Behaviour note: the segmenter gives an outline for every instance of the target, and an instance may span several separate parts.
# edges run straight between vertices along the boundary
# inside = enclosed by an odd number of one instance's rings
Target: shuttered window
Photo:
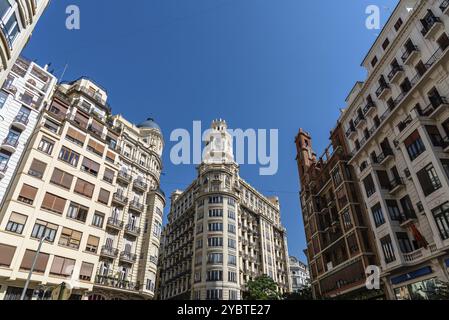
[[[41,208],[47,210],[60,214],[62,214],[64,211],[66,203],[66,199],[57,196],[49,193],[46,193]]]
[[[78,231],[71,229],[67,228],[63,228],[60,238],[59,243],[59,245],[67,247],[74,249],[79,249],[80,244],[82,236],[82,233]]]
[[[101,189],[100,191],[98,200],[99,202],[107,205],[109,203],[110,193],[110,192],[104,189]]]
[[[107,151],[106,158],[106,160],[112,163],[115,163],[116,158],[116,154],[111,151]]]
[[[97,237],[90,235],[88,239],[86,247],[86,251],[93,253],[97,253],[98,248],[100,239]]]
[[[80,272],[79,279],[83,281],[91,281],[94,267],[94,265],[90,263],[84,262],[83,261]]]
[[[55,184],[62,187],[66,189],[70,189],[73,181],[74,176],[56,168],[53,173],[51,180],[51,183]]]
[[[104,173],[103,180],[107,182],[112,184],[114,180],[115,172],[113,170],[106,168]]]
[[[36,251],[28,250],[26,250],[20,267],[21,270],[30,270],[31,268],[36,255]],[[39,273],[45,273],[49,258],[49,255],[41,252],[38,256],[36,264],[34,270],[34,272]]]
[[[15,247],[9,246],[4,244],[0,244],[0,267],[10,267],[13,258],[15,253],[16,249]]]
[[[27,220],[27,216],[14,212],[11,215],[6,227],[7,231],[19,234],[22,234],[25,225]]]
[[[75,264],[75,260],[70,259],[61,257],[55,256],[53,260],[53,263],[50,272],[52,275],[63,276],[68,277],[72,275]]]
[[[105,146],[99,142],[94,141],[96,140],[90,139],[88,143],[88,150],[96,154],[101,157],[102,157],[105,149]]]
[[[83,146],[86,140],[86,135],[70,127],[69,128],[66,135],[66,139],[80,146]]]
[[[81,168],[84,172],[86,172],[95,176],[98,176],[99,170],[101,165],[85,157],[83,160],[83,162]]]
[[[22,187],[21,191],[18,198],[18,201],[23,202],[30,205],[33,205],[38,189],[26,184],[25,183]]]
[[[46,169],[47,165],[47,164],[43,162],[36,159],[33,159],[33,161],[30,167],[28,174],[39,179],[42,179]]]
[[[88,121],[89,121],[89,117],[78,110],[77,111],[74,120],[74,121],[77,125],[83,129],[87,129]]]
[[[75,193],[85,196],[89,198],[92,198],[94,189],[94,185],[86,181],[79,178],[78,179],[75,186]]]

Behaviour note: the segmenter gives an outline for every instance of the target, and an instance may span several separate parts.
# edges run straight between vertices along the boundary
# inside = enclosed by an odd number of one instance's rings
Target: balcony
[[[425,19],[426,23],[421,31],[422,35],[426,38],[424,39],[430,40],[443,28],[443,24],[440,18],[432,15]]]
[[[117,180],[122,182],[126,184],[127,184],[131,183],[132,179],[131,175],[126,172],[122,171],[119,171],[117,176]]]
[[[125,227],[125,233],[134,237],[138,237],[140,234],[141,229],[131,224],[127,224]]]
[[[410,253],[404,254],[403,253],[403,257],[405,264],[409,264],[411,265],[416,264],[428,259],[430,257],[435,253],[438,251],[438,250],[435,244],[431,244],[426,248],[421,248],[417,250]]]
[[[413,45],[406,47],[406,50],[402,56],[402,60],[404,64],[408,65],[412,65],[418,57],[420,54],[419,48],[417,46]]]
[[[374,162],[377,164],[382,165],[392,158],[394,157],[394,153],[393,153],[392,149],[385,149],[381,154],[377,156]]]
[[[397,83],[404,74],[404,70],[402,66],[396,65],[398,66],[394,66],[391,71],[388,75],[388,80],[392,83]]]
[[[114,193],[113,198],[113,203],[120,204],[118,205],[125,206],[128,202],[128,198],[127,198],[122,194],[118,193]]]
[[[122,290],[133,291],[139,291],[140,289],[140,285],[141,284],[132,282],[125,280],[121,280],[117,278],[111,277],[113,276],[96,275],[95,282],[98,285]]]
[[[116,218],[112,217],[111,217],[107,220],[107,224],[106,226],[111,229],[118,230],[116,231],[121,231],[123,227],[124,224],[123,221],[120,220]]]
[[[139,180],[135,180],[133,184],[133,187],[137,190],[141,191],[142,192],[146,192],[148,189],[148,184],[144,182]]]
[[[0,180],[4,178],[7,170],[8,168],[7,163],[3,162],[1,163],[0,164]]]
[[[13,126],[21,131],[25,130],[29,122],[29,115],[27,114],[18,114],[14,119],[12,123]]]
[[[406,228],[417,220],[416,215],[414,212],[404,212],[406,213],[401,213],[400,220],[400,226],[404,228]]]
[[[131,264],[134,264],[137,260],[137,255],[126,251],[124,251],[120,253],[120,261]]]
[[[376,91],[376,94],[377,98],[382,99],[389,93],[391,92],[390,86],[386,83],[382,83]]]
[[[444,152],[447,153],[449,152],[449,136],[445,136],[447,137],[443,138],[442,145],[441,145],[443,149]]]
[[[19,139],[17,138],[8,138],[4,139],[1,145],[1,148],[11,153],[14,153],[17,149],[19,141]]]
[[[440,8],[442,13],[446,15],[449,14],[449,0],[444,0],[441,4],[439,8]]]
[[[390,194],[394,194],[400,190],[405,187],[405,185],[404,181],[401,177],[397,177],[390,181],[390,191],[389,189]]]
[[[365,106],[363,110],[363,114],[367,117],[371,115],[371,114],[377,110],[376,105],[372,102],[368,102],[366,106]]]
[[[129,209],[136,211],[140,213],[143,213],[145,209],[143,204],[135,200],[132,200],[129,205]]]
[[[348,129],[346,133],[346,137],[350,139],[351,139],[356,136],[357,132],[355,128],[353,127],[352,127]]]
[[[359,116],[354,120],[354,124],[356,128],[358,128],[363,125],[366,124],[366,120],[365,116],[361,115],[357,115]]]
[[[102,257],[105,257],[113,259],[117,258],[118,254],[118,249],[106,246],[103,246],[100,253]]]
[[[421,116],[423,116],[428,117],[435,120],[439,117],[449,104],[446,98],[445,97],[437,96],[432,96],[434,97],[429,97],[429,98],[431,102],[424,110],[419,110],[420,117]]]

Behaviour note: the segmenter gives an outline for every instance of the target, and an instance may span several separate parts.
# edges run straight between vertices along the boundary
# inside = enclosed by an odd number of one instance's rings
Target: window
[[[102,144],[93,140],[89,140],[87,150],[99,156],[100,157],[102,157],[105,149],[105,146]]]
[[[223,262],[223,254],[221,253],[211,253],[209,254],[208,255],[208,264],[222,264]]]
[[[197,235],[202,233],[203,231],[203,224],[201,223],[202,224],[198,224],[196,227],[196,233]]]
[[[33,159],[33,161],[28,172],[28,174],[39,179],[42,179],[45,171],[46,169],[47,164],[43,162],[36,159]]]
[[[6,172],[8,165],[7,167],[10,158],[10,154],[6,154],[5,152],[0,152],[0,172]]]
[[[228,198],[228,205],[232,207],[235,207],[235,199],[232,198]]]
[[[68,218],[74,219],[82,222],[86,222],[87,217],[88,213],[88,208],[72,202],[70,205],[67,215]]]
[[[440,180],[437,174],[433,165],[429,164],[428,166],[418,172],[417,175],[424,193],[426,197],[430,195],[434,192],[442,187]]]
[[[110,192],[104,189],[101,189],[99,193],[98,203],[99,202],[103,204],[108,205],[110,196]]]
[[[446,240],[449,239],[449,202],[447,202],[431,211],[433,212],[432,213],[440,233],[442,240]]]
[[[388,235],[380,240],[382,248],[383,253],[384,255],[385,261],[387,264],[392,262],[396,260],[393,246],[392,244],[390,235]]]
[[[96,177],[98,175],[100,167],[100,164],[97,163],[85,157],[84,158],[81,166],[81,170]]]
[[[235,249],[236,249],[236,240],[234,239],[228,239],[228,248]]]
[[[235,220],[235,212],[233,211],[228,211],[228,218],[232,220]]]
[[[397,31],[401,28],[401,27],[403,23],[403,20],[400,18],[398,18],[398,19],[394,26],[396,32]]]
[[[221,237],[212,237],[208,238],[208,246],[211,247],[222,247],[223,245],[223,238]]]
[[[100,239],[97,237],[90,235],[89,236],[86,247],[86,251],[92,253],[97,253],[99,245]]]
[[[443,52],[444,51],[449,47],[449,38],[446,33],[443,33],[437,41],[437,42]]]
[[[59,159],[64,162],[65,162],[74,167],[76,167],[78,164],[80,158],[80,154],[77,153],[70,149],[66,147],[62,147],[59,155]]]
[[[235,255],[229,255],[228,258],[228,265],[235,266],[237,265],[237,259]]]
[[[54,146],[54,142],[44,137],[45,138],[42,138],[38,146],[38,150],[39,150],[49,155],[51,155],[53,151]]]
[[[70,277],[72,275],[76,261],[72,259],[65,258],[57,256],[55,256],[53,260],[53,262],[52,266],[50,270],[50,274],[53,275],[66,277]]]
[[[209,217],[223,217],[223,209],[211,209],[213,210],[209,210]]]
[[[71,142],[81,147],[84,145],[86,139],[86,135],[70,127],[69,127],[66,135],[66,139]]]
[[[91,281],[94,267],[94,265],[86,262],[82,262],[79,278],[80,280],[85,281]]]
[[[394,200],[386,200],[386,204],[388,209],[391,220],[396,221],[400,221],[401,219],[401,215],[400,210],[396,201]]]
[[[78,177],[75,187],[74,192],[78,194],[86,197],[91,199],[92,198],[95,186],[92,184],[86,181],[79,178]]]
[[[229,271],[228,274],[228,281],[231,282],[236,283],[237,281],[237,276],[236,272]]]
[[[44,124],[44,127],[50,131],[51,132],[57,134],[60,128],[58,124],[52,121],[47,119]]]
[[[223,197],[221,196],[216,196],[212,197],[209,197],[209,203],[212,204],[218,204],[223,203]]]
[[[55,168],[50,182],[61,187],[68,190],[71,188],[72,183],[74,176],[63,171],[59,169]]]
[[[414,251],[413,248],[413,247],[410,241],[407,233],[403,232],[398,232],[400,233],[396,233],[396,234],[401,252],[404,254],[410,253],[410,252]]]
[[[112,184],[114,181],[115,172],[113,170],[106,168],[104,172],[103,180],[107,182]]]
[[[449,159],[441,159],[441,162],[444,170],[447,177],[449,178]]]
[[[233,224],[228,224],[228,232],[231,234],[236,234],[236,226]]]
[[[68,228],[63,228],[58,244],[62,246],[71,248],[72,249],[79,249],[80,244],[82,236],[82,233]]]
[[[380,227],[381,225],[385,224],[385,221],[380,202],[373,207],[371,209],[376,227]]]
[[[207,274],[206,281],[210,282],[217,281],[222,281],[223,279],[223,271],[221,270],[210,270],[206,272],[208,273]]]
[[[44,221],[37,220],[33,228],[32,232],[31,237],[39,240],[45,237],[46,241],[50,243],[53,243],[58,229],[58,226]]]
[[[11,215],[6,227],[6,231],[13,232],[13,233],[22,234],[25,225],[27,220],[27,216],[18,213],[13,212]]]
[[[345,229],[346,230],[348,230],[352,228],[353,227],[351,215],[349,209],[346,209],[342,214],[342,218]]]
[[[62,215],[64,211],[66,203],[66,199],[57,196],[49,193],[46,193],[46,194],[42,203],[41,208],[55,213],[60,214]]]
[[[435,126],[428,125],[424,127],[426,128],[426,130],[429,135],[430,139],[432,143],[435,147],[441,147],[443,144],[443,140],[439,131],[437,127]]]
[[[208,226],[208,231],[215,232],[219,232],[223,231],[223,223],[209,223]]]
[[[4,106],[8,97],[8,94],[3,91],[0,91],[0,108],[1,110]]]
[[[412,162],[413,161],[426,151],[425,147],[421,138],[418,131],[417,130],[409,136],[404,142],[408,152],[410,158]]]
[[[23,185],[18,198],[18,201],[22,202],[29,205],[33,205],[38,189],[29,185],[25,184]]]
[[[206,299],[209,300],[221,300],[223,298],[222,289],[213,289],[211,290],[207,290],[206,295]]]
[[[194,282],[197,283],[201,282],[201,271],[197,271],[196,273],[195,271],[194,278]]]
[[[387,49],[390,43],[389,39],[387,38],[386,38],[382,45],[382,47],[385,51]]]
[[[0,244],[0,267],[4,267],[9,268],[11,265],[16,249],[15,247],[2,244]]]
[[[341,183],[343,181],[341,173],[339,168],[338,168],[332,172],[332,178],[335,186],[338,187]]]
[[[375,67],[376,63],[377,65],[378,59],[376,56],[372,59],[371,64],[372,65],[370,66]]]
[[[31,268],[35,259],[36,253],[38,252],[30,250],[26,250],[20,267],[21,270],[27,270],[25,271],[31,270]],[[41,252],[38,256],[37,259],[34,270],[34,272],[39,273],[45,273],[49,258],[49,255]]]
[[[367,197],[369,198],[373,195],[375,194],[376,190],[373,179],[371,175],[371,173],[368,177],[363,180],[364,185]]]
[[[97,211],[94,214],[93,218],[92,225],[99,228],[103,228],[103,227],[105,216],[104,214]]]
[[[200,239],[196,241],[196,249],[204,248],[203,247],[203,241],[204,240]]]

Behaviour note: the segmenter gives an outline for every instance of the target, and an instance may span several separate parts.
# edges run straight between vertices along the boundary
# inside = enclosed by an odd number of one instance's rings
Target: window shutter
[[[41,177],[42,177],[45,171],[47,164],[43,162],[36,159],[34,159],[30,167],[30,171],[32,171],[37,174]]]
[[[20,197],[34,201],[35,198],[37,193],[38,189],[28,185],[24,184],[20,193],[19,196]]]
[[[35,251],[27,250],[26,251],[22,260],[22,263],[20,268],[24,270],[30,270],[35,257],[36,253]],[[49,255],[44,253],[40,253],[38,257],[34,271],[37,272],[44,273],[48,262],[49,256]]]
[[[12,222],[23,225],[26,223],[28,217],[25,215],[20,214],[15,212],[13,212],[10,217],[9,221]]]
[[[0,266],[5,267],[10,267],[13,258],[15,253],[16,249],[15,247],[9,246],[2,244],[0,244]]]
[[[101,240],[97,237],[90,235],[87,242],[87,245],[93,247],[98,247],[99,245],[99,241]]]
[[[86,135],[70,127],[69,128],[67,132],[67,136],[68,136],[73,139],[80,142],[80,143],[84,144],[84,143],[86,139]]]
[[[80,273],[80,277],[85,279],[89,279],[91,278],[93,273],[94,265],[86,262],[83,262],[81,268]]]
[[[101,189],[99,195],[98,201],[104,204],[108,204],[109,202],[110,192],[104,189]]]

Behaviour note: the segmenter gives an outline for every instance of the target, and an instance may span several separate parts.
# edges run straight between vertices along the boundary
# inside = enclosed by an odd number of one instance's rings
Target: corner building
[[[203,162],[198,168],[198,178],[184,191],[176,191],[172,194],[171,208],[168,218],[168,223],[163,232],[163,241],[160,260],[159,299],[215,300],[241,300],[247,281],[265,274],[273,278],[277,285],[280,293],[292,291],[289,276],[288,252],[285,228],[281,224],[279,202],[277,198],[267,198],[261,194],[239,176],[239,166],[235,163],[231,148],[232,138],[228,132],[226,121],[218,120],[212,123],[212,134],[221,136],[223,146],[229,146],[218,153],[211,152],[207,154]],[[211,135],[205,144],[210,145],[214,139]]]

